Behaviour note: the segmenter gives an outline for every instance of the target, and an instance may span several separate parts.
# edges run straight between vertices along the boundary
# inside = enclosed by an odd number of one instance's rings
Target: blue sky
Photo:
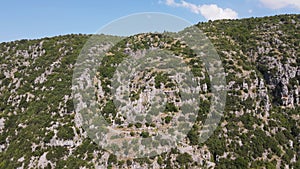
[[[300,14],[300,0],[184,0],[117,0],[89,0],[85,1],[81,0],[50,0],[46,1],[40,0],[30,0],[24,1],[18,0],[0,1],[0,15],[1,19],[0,34],[0,42],[22,39],[30,39],[74,33],[94,33],[100,28],[108,23],[121,17],[135,13],[146,12],[161,12],[171,14],[183,18],[192,23],[196,23],[203,21],[227,18],[241,18],[266,16],[289,13]]]

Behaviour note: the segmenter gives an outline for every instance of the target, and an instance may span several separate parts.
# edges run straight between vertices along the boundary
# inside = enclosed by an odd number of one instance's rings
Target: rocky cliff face
[[[136,35],[119,44],[118,48],[106,52],[107,61],[97,74],[98,78],[95,82],[99,104],[102,108],[102,113],[113,126],[121,127],[128,129],[128,135],[139,137],[150,137],[154,131],[168,125],[170,120],[177,111],[178,99],[173,81],[168,79],[165,74],[158,73],[153,70],[136,75],[131,91],[129,108],[136,104],[139,110],[147,107],[145,100],[153,98],[147,91],[162,91],[168,93],[169,107],[163,116],[157,116],[156,123],[127,123],[121,112],[117,111],[112,104],[109,93],[112,82],[108,79],[112,74],[119,58],[129,54],[138,57],[143,54],[134,51],[144,48],[169,48],[179,52],[191,67],[199,86],[196,90],[201,94],[201,105],[197,119],[181,145],[169,151],[149,158],[130,159],[119,159],[114,155],[98,147],[87,135],[74,111],[73,96],[71,88],[73,72],[76,60],[83,46],[90,36],[86,35],[70,35],[34,40],[24,40],[0,44],[0,168],[125,168],[267,168],[300,168],[300,129],[299,125],[300,113],[299,105],[300,79],[300,15],[281,15],[271,17],[236,20],[224,20],[197,24],[214,45],[222,61],[225,71],[228,91],[225,111],[219,125],[212,136],[204,143],[198,142],[198,136],[209,108],[211,87],[202,62],[194,58],[185,45],[179,43],[175,40],[149,34]],[[95,46],[91,51],[96,51],[103,47]]]

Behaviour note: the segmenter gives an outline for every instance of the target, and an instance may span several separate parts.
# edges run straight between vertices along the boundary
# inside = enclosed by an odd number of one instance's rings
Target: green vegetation
[[[219,55],[226,73],[226,79],[228,86],[225,109],[221,120],[213,134],[204,142],[199,142],[199,135],[207,119],[213,97],[209,76],[202,62],[191,49],[182,42],[172,38],[158,34],[141,34],[125,38],[107,52],[103,59],[96,76],[101,82],[101,86],[104,92],[99,98],[99,115],[103,115],[109,124],[113,123],[133,137],[146,138],[141,144],[148,145],[147,139],[153,138],[160,126],[157,121],[168,124],[175,120],[174,115],[180,114],[179,121],[185,119],[185,115],[181,114],[181,110],[194,111],[187,103],[180,107],[180,99],[168,100],[163,111],[158,113],[153,110],[153,115],[158,118],[154,121],[146,117],[144,125],[142,116],[139,122],[124,123],[127,118],[122,116],[113,101],[111,86],[116,83],[110,80],[113,76],[117,67],[128,55],[125,49],[130,48],[132,53],[142,49],[156,48],[169,50],[182,57],[190,68],[201,90],[199,94],[201,99],[198,112],[195,123],[178,149],[173,149],[169,152],[162,153],[154,157],[123,160],[101,148],[89,138],[84,136],[85,129],[76,125],[72,90],[71,90],[74,65],[79,54],[85,43],[92,36],[86,35],[68,35],[36,40],[23,40],[0,44],[0,121],[5,125],[0,127],[0,168],[17,168],[23,166],[28,169],[31,164],[36,169],[39,158],[46,153],[46,159],[51,162],[47,164],[50,169],[52,164],[57,168],[95,168],[95,160],[107,168],[128,168],[139,164],[146,168],[152,168],[155,161],[162,168],[208,168],[208,164],[215,164],[215,168],[276,168],[280,160],[280,167],[300,168],[299,146],[300,132],[299,115],[300,111],[296,89],[299,89],[300,76],[294,72],[299,70],[300,15],[280,15],[271,17],[236,20],[218,20],[213,22],[201,23],[196,25],[204,32],[214,45]],[[150,70],[154,72],[148,80],[152,78],[154,87],[169,91],[178,87],[169,74],[158,70]],[[133,102],[139,100],[145,86],[129,91],[129,100]],[[193,153],[205,153],[195,155],[202,158],[203,162],[195,161],[194,156],[188,152],[182,152],[187,144],[193,149]],[[185,91],[181,91],[173,95],[183,95]],[[107,38],[103,34],[96,38]],[[211,155],[204,158],[206,153]],[[203,51],[207,50],[205,45]]]

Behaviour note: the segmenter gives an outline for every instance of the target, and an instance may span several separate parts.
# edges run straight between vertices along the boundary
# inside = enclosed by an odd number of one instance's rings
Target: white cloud
[[[228,19],[234,19],[238,18],[238,13],[235,11],[229,8],[222,9],[215,4],[205,5],[196,5],[182,0],[180,3],[178,3],[173,0],[166,0],[165,2],[167,6],[182,7],[189,9],[192,12],[197,14],[201,14],[203,16],[208,20]]]
[[[293,7],[299,9],[300,9],[300,0],[260,0],[261,3],[267,7],[273,9],[278,9],[288,7]]]
[[[176,5],[175,4],[174,0],[166,0],[166,4],[170,6]]]
[[[210,20],[225,19],[236,19],[238,16],[237,12],[229,8],[224,9],[220,8],[216,5],[214,4],[210,4],[212,5],[204,5],[200,6],[200,12],[205,18]]]

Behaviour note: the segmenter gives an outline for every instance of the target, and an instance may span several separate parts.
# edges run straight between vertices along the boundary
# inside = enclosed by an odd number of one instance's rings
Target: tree
[[[198,130],[194,127],[188,132],[187,137],[189,138],[191,146],[192,145],[197,145],[198,143],[199,137],[197,131]]]
[[[182,154],[179,154],[176,159],[176,161],[180,164],[187,164],[193,161],[193,160],[190,154],[186,153]]]
[[[117,164],[117,156],[113,154],[110,154],[110,155],[107,162],[109,163],[107,164],[113,164],[111,163],[116,164]]]
[[[139,135],[142,136],[144,138],[150,137],[148,136],[150,135],[149,132],[145,131],[141,131],[143,132]]]

